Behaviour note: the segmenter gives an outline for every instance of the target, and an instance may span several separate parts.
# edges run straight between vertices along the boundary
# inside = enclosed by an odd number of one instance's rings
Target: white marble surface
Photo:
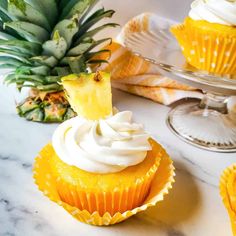
[[[159,203],[157,206],[135,216],[123,223],[110,227],[95,227],[83,224],[77,221],[59,206],[49,200],[39,192],[33,182],[32,175],[32,166],[34,159],[38,152],[50,139],[56,125],[46,125],[28,122],[20,118],[15,114],[14,105],[16,96],[13,88],[7,88],[1,85],[0,90],[0,214],[0,236],[42,236],[88,235],[115,236],[121,235],[138,236],[222,236],[231,236],[231,230],[227,214],[220,197],[218,187],[219,176],[224,168],[236,161],[236,154],[219,154],[201,150],[184,143],[172,134],[168,129],[165,123],[166,115],[170,108],[154,103],[148,100],[114,90],[114,105],[121,110],[130,110],[134,112],[136,120],[143,123],[148,131],[160,142],[164,145],[173,159],[177,170],[176,182],[173,189],[163,202]]]
[[[232,236],[229,220],[225,209],[221,201],[218,188],[219,177],[224,168],[236,161],[236,154],[218,154],[201,150],[184,143],[172,134],[168,129],[165,123],[166,115],[170,108],[157,104],[145,99],[123,93],[118,91],[114,91],[114,105],[123,110],[127,109],[133,111],[137,120],[143,123],[156,139],[164,145],[174,161],[177,170],[176,182],[173,189],[163,202],[155,207],[137,215],[122,223],[111,227],[95,227],[83,224],[77,221],[61,208],[49,200],[39,192],[33,182],[32,175],[32,166],[34,159],[38,152],[50,139],[56,125],[45,125],[28,122],[18,117],[15,113],[15,93],[13,88],[6,88],[0,84],[0,208],[0,236],[52,236],[83,235],[119,236],[124,235],[137,236]],[[191,0],[136,0],[121,0],[117,1],[103,0],[101,5],[117,10],[114,20],[122,25],[130,18],[145,11],[151,11],[176,20],[180,20],[187,14]],[[119,29],[115,29],[110,33],[115,36]]]

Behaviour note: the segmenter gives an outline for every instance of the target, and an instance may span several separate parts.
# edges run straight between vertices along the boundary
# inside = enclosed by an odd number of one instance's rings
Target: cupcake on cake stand
[[[135,54],[140,56],[149,61],[157,66],[162,74],[175,80],[202,90],[204,93],[203,99],[199,102],[193,101],[182,103],[171,110],[167,118],[167,123],[170,128],[178,137],[191,144],[207,150],[221,152],[236,152],[236,114],[233,108],[229,107],[230,102],[228,102],[229,98],[236,95],[236,78],[228,75],[222,75],[218,76],[195,68],[189,65],[183,55],[181,46],[179,46],[176,40],[170,32],[171,25],[166,22],[166,29],[159,29],[157,24],[152,31],[129,33],[124,39],[124,45]]]

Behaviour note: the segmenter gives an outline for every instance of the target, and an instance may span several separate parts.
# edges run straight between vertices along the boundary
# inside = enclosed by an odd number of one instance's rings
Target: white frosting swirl
[[[55,151],[61,160],[69,165],[75,166],[88,172],[101,173],[111,173],[118,172],[130,166],[132,166],[142,162],[145,158],[148,150],[152,150],[148,140],[150,136],[143,130],[143,126],[132,122],[132,113],[128,111],[118,113],[113,116],[103,120],[95,121],[91,121],[78,117],[73,118],[61,124],[55,131],[52,139],[52,143]]]
[[[192,3],[191,7],[191,10],[188,16],[194,20],[203,20],[207,21],[211,23],[216,23],[226,25],[235,26],[236,24],[236,0],[196,0]]]

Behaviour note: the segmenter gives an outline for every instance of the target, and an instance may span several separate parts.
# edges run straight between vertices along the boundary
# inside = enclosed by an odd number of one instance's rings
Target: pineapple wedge
[[[90,120],[97,120],[102,119],[112,114],[112,98],[110,77],[110,73],[100,72],[95,73],[86,74],[88,73],[82,73],[78,75],[74,74],[62,78],[62,84],[66,92],[69,102],[71,106],[78,115]]]

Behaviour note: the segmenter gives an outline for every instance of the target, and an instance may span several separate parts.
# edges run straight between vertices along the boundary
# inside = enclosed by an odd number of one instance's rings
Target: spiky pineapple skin
[[[62,122],[68,119],[72,118],[76,116],[76,113],[73,111],[63,93],[48,93],[44,99],[42,99],[38,96],[31,96],[21,103],[17,105],[16,109],[19,116],[23,117],[30,121],[49,123],[55,123]]]

